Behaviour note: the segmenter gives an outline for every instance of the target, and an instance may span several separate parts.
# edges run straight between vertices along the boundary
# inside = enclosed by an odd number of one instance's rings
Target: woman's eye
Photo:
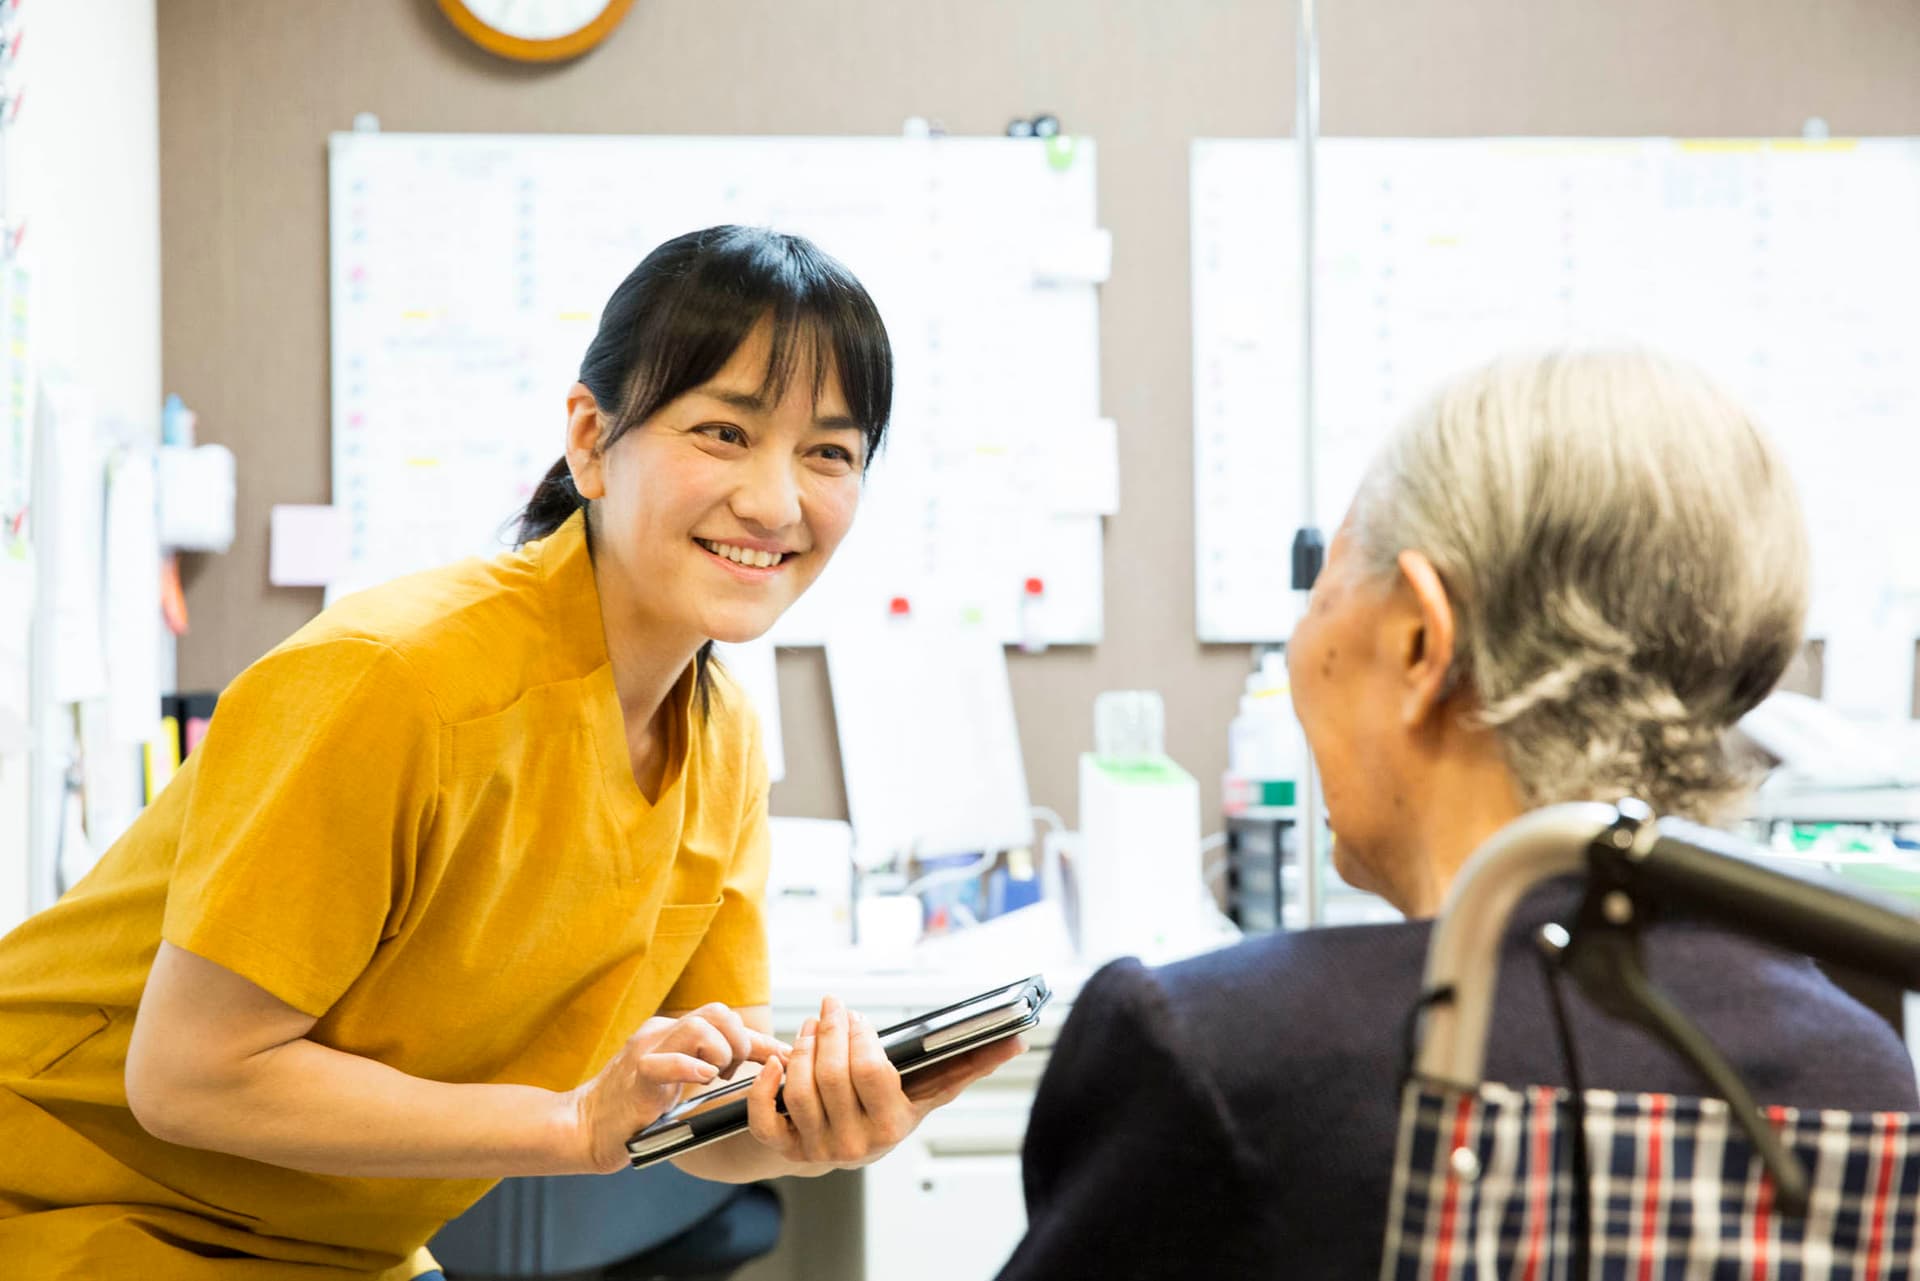
[[[713,438],[727,444],[736,445],[748,444],[746,435],[743,430],[736,426],[727,424],[713,424],[701,429]]]

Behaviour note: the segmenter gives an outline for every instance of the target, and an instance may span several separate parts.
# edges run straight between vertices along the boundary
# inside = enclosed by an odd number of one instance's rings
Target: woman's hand
[[[715,1002],[680,1017],[657,1017],[647,1020],[598,1075],[564,1096],[570,1129],[587,1171],[613,1173],[628,1164],[627,1141],[678,1101],[685,1087],[705,1088],[744,1063],[774,1061],[789,1048],[771,1036],[748,1027],[735,1010]]]
[[[830,996],[823,1001],[819,1018],[808,1018],[786,1056],[769,1058],[749,1092],[749,1129],[761,1144],[795,1163],[847,1167],[869,1164],[906,1138],[928,1114],[1024,1050],[1024,1041],[1016,1037],[987,1045],[917,1073],[904,1083],[882,1048],[873,1026]],[[784,1099],[785,1115],[776,1109],[776,1094]]]

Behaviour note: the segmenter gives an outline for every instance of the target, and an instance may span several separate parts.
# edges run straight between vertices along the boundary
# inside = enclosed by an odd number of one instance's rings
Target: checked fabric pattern
[[[1778,1213],[1772,1202],[1773,1185],[1722,1101],[1592,1090],[1586,1093],[1592,1219],[1591,1274],[1602,1281],[1920,1281],[1920,1115],[1768,1108],[1766,1115],[1809,1173],[1813,1194],[1804,1220]],[[1573,1281],[1572,1212],[1575,1189],[1566,1090],[1485,1084],[1470,1093],[1413,1081],[1404,1090],[1381,1281]]]

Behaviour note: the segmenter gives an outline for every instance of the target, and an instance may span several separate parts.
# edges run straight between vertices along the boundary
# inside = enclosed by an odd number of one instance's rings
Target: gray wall
[[[891,134],[912,114],[934,118],[956,134],[998,134],[1009,118],[1045,108],[1100,143],[1100,216],[1115,236],[1115,269],[1102,297],[1103,409],[1121,424],[1122,511],[1108,522],[1105,643],[1008,658],[1033,797],[1074,819],[1075,755],[1090,745],[1092,697],[1104,688],[1155,686],[1167,696],[1169,751],[1200,777],[1214,827],[1226,729],[1249,658],[1245,647],[1198,645],[1193,618],[1187,143],[1197,136],[1276,136],[1292,128],[1293,6],[1274,0],[644,0],[600,51],[562,69],[515,68],[466,45],[428,0],[159,0],[164,380],[199,410],[202,438],[229,444],[240,459],[239,539],[229,555],[197,559],[186,571],[193,630],[179,646],[182,688],[216,687],[319,610],[318,591],[270,588],[266,573],[269,506],[329,500],[325,135],[369,110],[394,131]],[[1346,135],[1609,134],[1797,134],[1808,115],[1824,116],[1835,133],[1920,133],[1920,3],[1898,0],[1322,0],[1323,129]],[[780,655],[789,775],[773,794],[777,814],[845,815],[824,663],[816,650]]]

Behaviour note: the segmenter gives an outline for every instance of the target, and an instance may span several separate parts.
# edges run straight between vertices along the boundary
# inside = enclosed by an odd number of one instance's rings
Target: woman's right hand
[[[686,1087],[704,1088],[747,1062],[762,1063],[789,1052],[786,1045],[773,1037],[748,1027],[736,1010],[715,1002],[683,1015],[650,1018],[599,1073],[564,1097],[571,1141],[586,1171],[611,1174],[628,1164],[627,1141],[678,1101]]]

